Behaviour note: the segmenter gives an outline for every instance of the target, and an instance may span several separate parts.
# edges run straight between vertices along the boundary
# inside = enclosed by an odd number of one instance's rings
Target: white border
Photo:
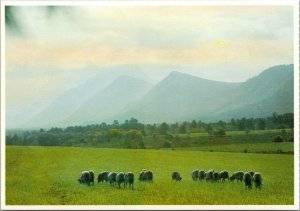
[[[299,2],[296,0],[246,0],[221,0],[223,1],[216,0],[206,1],[188,0],[184,1],[176,0],[164,0],[160,1],[154,0],[133,0],[125,1],[127,0],[117,1],[114,0],[92,1],[20,1],[7,0],[1,2],[1,209],[10,210],[81,210],[85,209],[92,210],[97,210],[101,209],[110,210],[163,210],[161,209],[170,210],[236,210],[299,210],[299,22],[298,18],[299,14]],[[127,205],[75,205],[69,206],[65,205],[53,206],[11,206],[5,205],[5,24],[3,24],[5,19],[4,8],[5,5],[43,6],[48,5],[63,5],[82,6],[86,5],[97,6],[153,6],[172,5],[181,6],[220,5],[224,6],[239,5],[286,5],[294,7],[294,135],[295,139],[294,146],[294,205],[209,205]]]
[[[1,4],[1,13],[0,11],[1,17],[0,19],[1,23],[1,107],[0,105],[1,111],[1,115],[0,113],[1,121],[1,134],[0,132],[1,138],[1,187],[1,209],[4,208],[5,200],[5,35],[5,24],[2,24],[5,19],[4,8],[4,4]]]

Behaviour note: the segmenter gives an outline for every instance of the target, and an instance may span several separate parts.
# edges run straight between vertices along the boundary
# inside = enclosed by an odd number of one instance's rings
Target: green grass
[[[214,152],[175,150],[139,150],[60,147],[23,147],[7,146],[6,151],[6,205],[13,205],[107,205],[183,205],[187,204],[200,205],[241,205],[245,204],[252,205],[256,204],[289,205],[293,204],[294,196],[293,155]],[[91,187],[79,184],[77,180],[82,170],[94,170],[97,175],[102,170],[113,171],[133,171],[137,177],[139,171],[144,168],[154,171],[154,184],[143,183],[136,180],[135,185],[135,190],[123,189],[118,189],[105,184],[96,184]],[[191,180],[190,172],[194,169],[214,169],[218,171],[225,169],[231,172],[239,170],[245,171],[252,170],[262,172],[264,179],[264,185],[262,190],[246,190],[242,183],[233,182],[217,183],[195,182]],[[184,179],[180,182],[171,182],[171,174],[174,170],[179,171]]]
[[[228,152],[242,152],[244,153],[246,149],[248,153],[286,153],[293,154],[294,150],[294,143],[292,142],[282,142],[278,143],[272,142],[270,143],[250,143],[230,144],[218,144],[220,145],[214,144],[208,144],[205,146],[195,147],[191,147],[187,148],[187,147],[181,148],[177,148],[174,150],[190,150],[207,151]]]

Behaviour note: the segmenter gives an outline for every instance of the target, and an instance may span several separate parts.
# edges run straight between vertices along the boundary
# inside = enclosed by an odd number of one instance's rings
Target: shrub
[[[283,137],[278,135],[279,136],[275,136],[273,139],[273,142],[283,142],[284,141]]]
[[[214,131],[214,135],[217,136],[225,136],[226,132],[223,128],[219,128],[218,130]]]

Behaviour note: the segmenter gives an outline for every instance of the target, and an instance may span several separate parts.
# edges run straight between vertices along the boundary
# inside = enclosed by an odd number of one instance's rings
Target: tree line
[[[272,116],[261,118],[233,118],[229,121],[218,121],[206,123],[202,121],[198,121],[194,120],[190,121],[178,122],[169,124],[165,122],[158,124],[146,124],[140,123],[137,119],[132,118],[120,124],[118,120],[114,120],[112,124],[105,123],[82,126],[70,126],[65,128],[53,127],[49,129],[45,129],[21,131],[7,131],[6,138],[6,145],[18,145],[61,146],[98,146],[100,142],[104,146],[114,147],[114,142],[125,148],[145,148],[144,140],[147,136],[155,139],[157,135],[165,136],[167,141],[171,136],[175,136],[179,134],[206,133],[210,136],[217,136],[221,137],[226,135],[226,131],[245,131],[245,133],[249,133],[253,130],[278,129],[294,128],[294,113],[289,113],[281,114],[273,113]]]

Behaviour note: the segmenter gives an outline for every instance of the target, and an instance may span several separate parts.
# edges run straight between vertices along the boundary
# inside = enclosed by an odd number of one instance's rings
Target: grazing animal
[[[131,172],[127,172],[125,175],[125,186],[127,189],[127,183],[129,186],[129,188],[133,190],[134,186],[133,188],[134,184],[134,174]]]
[[[199,180],[204,180],[205,178],[205,171],[201,170],[199,170],[198,176]]]
[[[244,173],[240,171],[236,172],[234,172],[232,176],[229,177],[230,181],[237,180],[237,181],[241,181],[242,182],[243,181]]]
[[[244,174],[243,180],[245,184],[245,187],[249,189],[252,189],[253,179],[253,178],[249,172],[248,172]]]
[[[212,178],[214,182],[220,181],[219,180],[219,173],[217,172],[213,172]]]
[[[98,179],[98,183],[102,182],[101,183],[105,182],[103,181],[108,182],[108,176],[109,172],[105,171],[103,172],[101,172],[98,176],[97,181]]]
[[[208,181],[212,181],[213,180],[213,176],[214,170],[210,170],[206,172],[205,173],[205,180]]]
[[[172,172],[172,180],[179,181],[183,180],[182,179],[182,176],[181,178],[180,173],[175,171],[176,172]]]
[[[78,179],[79,183],[88,184],[90,187],[91,182],[94,186],[94,173],[91,169],[90,171],[82,171],[80,178]]]
[[[262,175],[258,172],[254,174],[253,178],[255,185],[255,187],[261,189],[263,184],[262,181],[263,180]]]
[[[224,170],[220,172],[219,177],[221,181],[225,181],[226,179],[229,180],[229,175],[228,171]]]
[[[116,172],[110,172],[108,175],[108,181],[110,184],[110,185],[114,186],[116,182],[116,178],[117,174]]]
[[[152,171],[143,169],[140,173],[139,177],[139,181],[146,181],[153,182],[153,173]]]
[[[117,182],[119,189],[120,187],[120,186],[123,182],[124,186],[125,189],[125,173],[121,172],[119,172],[116,176],[116,184]]]
[[[94,171],[90,170],[89,172],[91,177],[90,180],[91,184],[92,182],[94,186]]]
[[[253,177],[255,173],[252,171],[247,172],[250,173],[252,177]]]
[[[199,170],[193,170],[191,176],[192,174],[192,178],[194,181],[198,180],[199,176],[198,173],[199,175]]]

